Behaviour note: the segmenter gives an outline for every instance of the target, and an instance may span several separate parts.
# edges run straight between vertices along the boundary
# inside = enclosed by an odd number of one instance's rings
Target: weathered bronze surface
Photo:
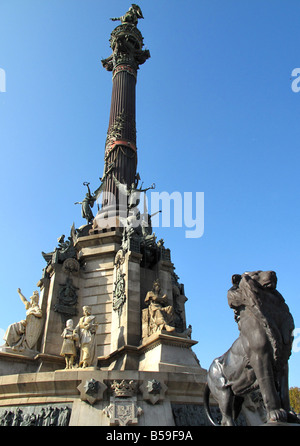
[[[208,398],[210,392],[218,403],[222,414],[222,425],[234,425],[235,421],[241,410],[245,395],[256,389],[260,390],[267,417],[268,422],[295,422],[299,420],[290,411],[288,379],[288,360],[291,354],[294,324],[293,319],[283,297],[276,289],[277,283],[276,273],[272,271],[256,271],[232,276],[233,285],[228,292],[228,303],[235,313],[235,317],[240,331],[240,335],[227,352],[220,357],[215,359],[209,369],[205,398],[207,411],[212,422],[214,422],[209,412]]]
[[[128,186],[135,182],[137,162],[136,131],[136,89],[137,71],[140,65],[144,63],[150,56],[149,50],[143,49],[143,36],[137,27],[138,19],[144,18],[140,7],[133,4],[125,14],[119,18],[114,18],[111,20],[120,20],[121,24],[112,31],[110,41],[110,46],[112,50],[112,54],[107,58],[102,60],[102,64],[105,69],[112,72],[113,76],[113,82],[109,122],[105,147],[105,152],[104,159],[105,163],[104,172],[108,172],[109,166],[113,166],[112,170],[117,181]],[[114,197],[118,208],[119,199],[119,190],[110,172],[107,176],[103,191],[102,208],[109,207],[112,203]]]

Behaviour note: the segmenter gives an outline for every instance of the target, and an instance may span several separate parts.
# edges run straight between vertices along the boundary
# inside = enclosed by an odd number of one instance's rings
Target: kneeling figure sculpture
[[[209,369],[204,398],[206,411],[211,422],[215,424],[209,408],[209,394],[211,393],[218,404],[222,415],[221,425],[235,425],[235,421],[240,413],[245,396],[256,389],[260,390],[267,415],[267,422],[297,422],[290,409],[288,381],[288,360],[291,354],[293,338],[294,323],[293,318],[283,297],[277,290],[277,277],[275,271],[256,271],[232,276],[233,286],[229,289],[227,297],[229,305],[234,311],[240,334],[238,338],[224,355],[214,360]]]

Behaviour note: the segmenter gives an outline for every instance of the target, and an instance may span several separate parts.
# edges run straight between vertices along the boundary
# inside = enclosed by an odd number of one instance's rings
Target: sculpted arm
[[[27,304],[29,304],[29,303],[28,301],[22,293],[20,288],[19,287],[17,291],[22,301],[25,305],[26,308]]]

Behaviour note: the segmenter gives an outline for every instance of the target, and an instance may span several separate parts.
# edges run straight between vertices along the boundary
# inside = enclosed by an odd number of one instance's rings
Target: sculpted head
[[[89,306],[83,306],[83,313],[86,317],[87,316],[91,314],[91,307]]]
[[[259,283],[261,287],[270,289],[271,290],[275,290],[277,285],[277,276],[275,272],[271,270],[269,271],[265,271],[257,270],[259,271],[246,272],[241,275],[235,273],[232,277],[232,281],[233,285],[238,286],[240,282],[244,276],[248,276],[252,279]]]
[[[30,299],[31,299],[31,302],[35,304],[38,304],[39,300],[39,295],[38,291],[33,291],[33,293]]]
[[[66,322],[66,327],[70,329],[73,329],[73,320],[72,319],[68,319]]]
[[[153,286],[153,291],[155,294],[159,294],[161,290],[161,288],[160,284],[159,279],[158,279],[154,281]]]

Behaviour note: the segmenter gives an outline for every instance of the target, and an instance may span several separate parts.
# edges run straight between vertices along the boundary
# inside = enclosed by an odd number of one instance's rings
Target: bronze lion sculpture
[[[227,352],[213,361],[208,371],[207,382],[204,394],[204,404],[209,420],[215,425],[209,406],[209,398],[210,392],[218,404],[222,417],[221,424],[227,426],[236,425],[235,421],[241,411],[244,397],[252,391],[259,389],[266,410],[268,422],[297,422],[297,418],[290,409],[288,381],[288,360],[291,354],[293,340],[294,320],[282,296],[277,290],[277,277],[275,271],[256,271],[232,276],[232,285],[227,294],[229,306],[234,310],[240,333],[238,338]]]

